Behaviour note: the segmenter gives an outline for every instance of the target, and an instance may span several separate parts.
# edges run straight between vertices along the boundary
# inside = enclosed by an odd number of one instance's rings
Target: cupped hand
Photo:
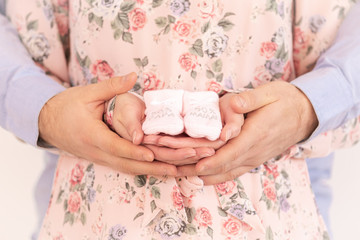
[[[184,134],[175,136],[165,135],[149,135],[145,136],[143,142],[145,146],[152,150],[155,156],[155,159],[164,162],[178,166],[196,163],[202,158],[211,156],[215,154],[215,150],[224,144],[221,140],[211,141],[204,138],[200,138],[198,139],[189,137]]]
[[[51,145],[79,157],[84,158],[95,163],[107,166],[123,172],[135,174],[172,175],[176,175],[176,167],[167,164],[158,162],[151,162],[154,158],[152,151],[143,146],[139,146],[126,139],[119,137],[115,132],[111,131],[108,127],[102,120],[105,103],[116,95],[126,92],[132,88],[136,81],[136,74],[132,73],[124,77],[115,77],[99,83],[83,86],[72,87],[60,93],[49,100],[43,107],[39,116],[39,130],[40,138]]]
[[[142,142],[144,135],[142,128],[142,123],[145,117],[145,104],[143,100],[131,93],[124,93],[116,96],[116,99],[114,111],[112,125],[113,129],[122,137],[128,140],[134,142],[132,143],[138,145]]]
[[[144,142],[154,153],[156,159],[179,166],[192,164],[197,162],[203,158],[209,157],[214,155],[216,150],[223,146],[227,141],[235,137],[239,134],[242,125],[244,121],[243,114],[235,113],[233,109],[229,107],[230,102],[234,94],[229,93],[220,98],[219,104],[223,126],[219,139],[214,141],[207,140],[206,138],[193,138],[183,134],[178,136],[160,135],[155,135],[145,136]]]
[[[239,135],[231,140],[225,145],[217,151],[215,155],[199,161],[196,165],[186,166],[178,168],[178,174],[185,175],[200,175],[206,184],[216,184],[233,179],[259,166],[268,160],[281,154],[291,146],[309,137],[316,127],[318,122],[315,112],[309,100],[299,89],[287,82],[276,81],[261,86],[251,91],[244,92],[236,96],[232,96],[232,100],[230,105],[237,113],[247,113],[247,117]]]
[[[132,142],[137,145],[144,143],[144,133],[142,129],[142,124],[145,119],[145,104],[143,100],[131,93],[124,93],[117,96],[115,106],[112,125],[113,129],[122,137]],[[160,147],[153,144],[149,144],[145,146],[150,149],[154,154],[155,159],[159,161],[166,162],[173,165],[180,164],[184,161],[193,163],[197,155],[205,156],[210,156],[214,154],[213,150],[209,152],[204,148],[197,149],[197,151],[191,148],[175,149],[171,149],[167,147]],[[154,142],[160,136],[156,135],[152,135],[152,137],[146,136],[146,140]]]

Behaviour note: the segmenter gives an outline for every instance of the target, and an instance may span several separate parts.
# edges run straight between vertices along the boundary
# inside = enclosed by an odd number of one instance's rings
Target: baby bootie
[[[184,126],[183,119],[181,115],[183,107],[183,95],[184,91],[182,90],[164,89],[166,90],[160,90],[146,91],[144,94],[144,99],[146,107],[145,113],[146,117],[144,122],[142,126],[143,132],[147,135],[163,133],[171,135],[178,135],[184,131]]]
[[[184,100],[183,102],[184,106],[183,110],[185,131],[188,135],[195,138],[199,138],[204,137],[212,141],[218,139],[220,135],[222,127],[222,124],[219,107],[219,99],[218,95],[214,92],[210,91],[204,91],[200,92],[184,92]]]

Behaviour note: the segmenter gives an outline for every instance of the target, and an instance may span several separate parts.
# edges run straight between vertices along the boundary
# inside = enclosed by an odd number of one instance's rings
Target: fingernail
[[[246,107],[246,102],[243,97],[239,96],[237,96],[235,100],[236,100],[236,104],[240,107],[242,108]]]
[[[143,154],[142,157],[144,161],[152,162],[153,160],[153,156],[148,154]]]
[[[133,72],[129,73],[124,76],[124,81],[126,81],[130,79],[135,75],[137,74]]]
[[[200,159],[212,156],[212,154],[202,154],[204,155],[200,155],[199,159],[200,157]]]
[[[200,166],[198,174],[199,173],[200,174],[207,170],[207,169],[206,165],[201,165],[203,166]]]
[[[196,152],[192,153],[190,153],[184,156],[184,158],[190,158],[196,156]]]

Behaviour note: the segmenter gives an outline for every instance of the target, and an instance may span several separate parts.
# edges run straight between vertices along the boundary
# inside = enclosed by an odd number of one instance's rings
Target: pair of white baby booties
[[[206,138],[209,140],[213,141],[219,138],[222,128],[222,124],[219,106],[219,95],[212,91],[208,91],[192,92],[183,90],[165,89],[163,90],[156,90],[146,91],[144,94],[144,100],[146,107],[145,113],[146,117],[142,127],[144,133],[148,135],[164,133],[170,135],[177,135],[184,132],[191,137],[196,138]]]

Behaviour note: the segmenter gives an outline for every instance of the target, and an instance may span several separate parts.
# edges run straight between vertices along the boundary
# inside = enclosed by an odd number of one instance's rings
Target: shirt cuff
[[[38,119],[41,109],[48,100],[57,94],[65,90],[65,87],[55,81],[44,74],[44,72],[34,66],[27,66],[19,69],[13,74],[12,79],[7,87],[5,102],[6,119],[5,128],[14,133],[18,137],[24,141],[34,146],[37,146],[39,136]]]
[[[314,70],[295,79],[291,83],[301,90],[308,98],[312,104],[319,122],[318,126],[312,134],[307,140],[310,140],[322,133],[339,127],[346,121],[348,112],[351,107],[354,100],[353,100],[351,88],[344,78],[341,72],[336,68],[329,68],[321,68]]]

